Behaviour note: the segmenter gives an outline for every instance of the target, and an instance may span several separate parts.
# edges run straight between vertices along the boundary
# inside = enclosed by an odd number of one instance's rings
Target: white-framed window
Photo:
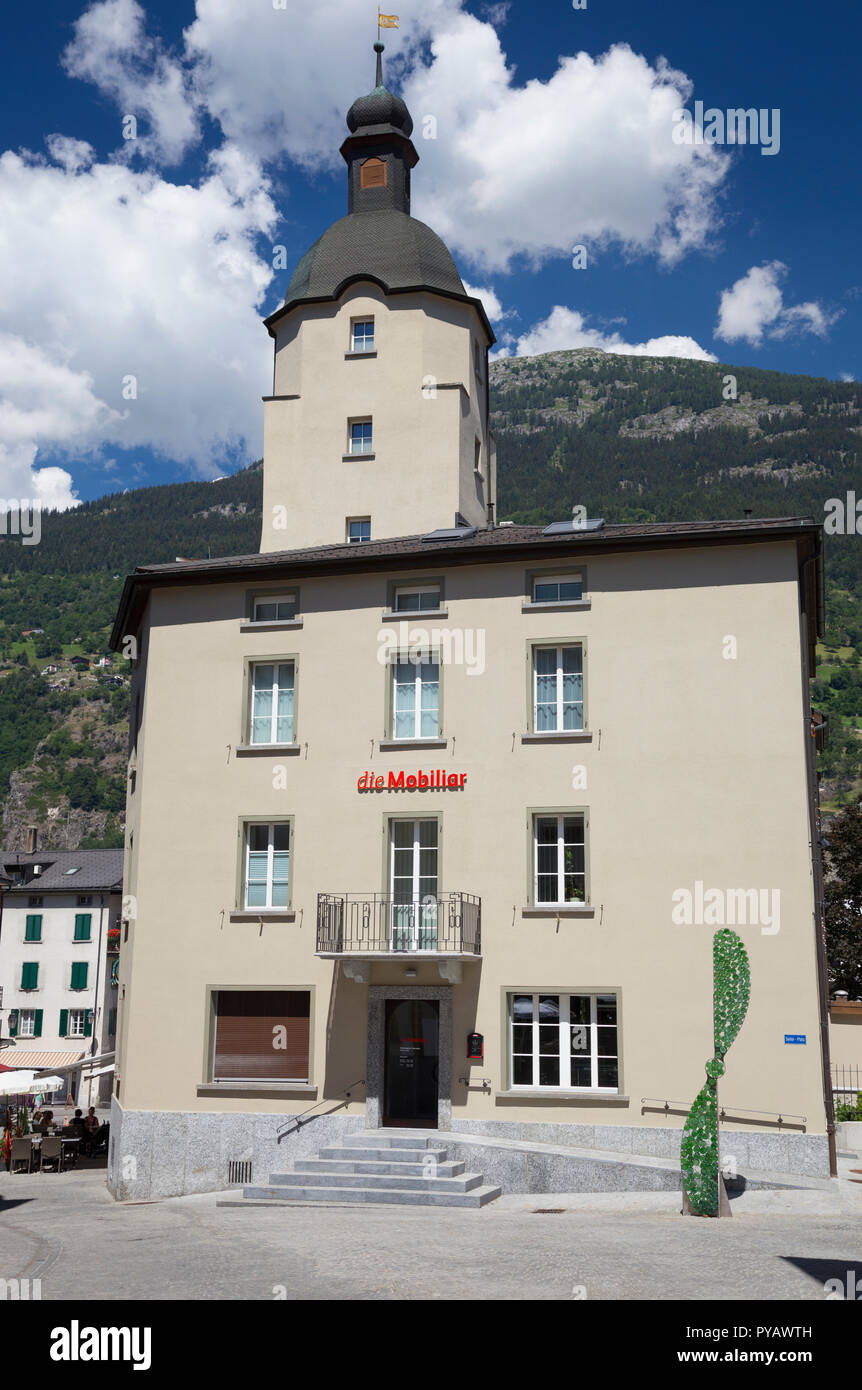
[[[532,602],[537,603],[565,603],[582,600],[583,594],[583,576],[579,571],[566,574],[534,576],[532,586]]]
[[[87,1010],[81,1009],[70,1009],[68,1016],[68,1037],[85,1037],[86,1018]]]
[[[36,1036],[35,1029],[36,1011],[33,1009],[19,1009],[18,1034],[19,1037],[32,1037]]]
[[[374,318],[368,319],[356,319],[351,321],[351,351],[357,353],[374,351]]]
[[[585,841],[585,817],[579,813],[561,813],[557,814],[537,814],[534,818],[534,902],[561,905],[586,902]]]
[[[393,819],[390,823],[390,860],[391,926],[390,944],[393,951],[436,951],[438,939],[438,824],[436,819],[418,820]]]
[[[294,716],[295,666],[293,661],[274,663],[254,663],[251,669],[250,727],[249,734],[251,744],[291,744],[294,740]]]
[[[371,520],[369,516],[364,518],[346,518],[346,538],[349,543],[359,543],[371,541]]]
[[[533,648],[533,726],[535,732],[558,732],[584,730],[583,651],[582,643],[561,646],[537,646]]]
[[[354,455],[363,455],[373,452],[373,435],[372,422],[370,419],[349,421],[349,454]]]
[[[586,1089],[616,1093],[619,1085],[618,1038],[618,1003],[616,994],[524,992],[511,993],[509,1001],[509,1059],[511,1088]]]
[[[289,897],[290,825],[288,821],[268,824],[253,823],[247,826],[243,901],[246,908],[288,908]]]
[[[392,737],[396,739],[411,739],[439,736],[439,660],[436,655],[427,652],[427,660],[395,659],[392,664]]]
[[[270,623],[295,620],[298,606],[298,597],[296,593],[289,594],[256,596],[253,601],[252,614],[252,622]]]
[[[437,611],[441,605],[441,590],[439,585],[429,585],[427,586],[396,586],[393,595],[393,611],[407,612]]]

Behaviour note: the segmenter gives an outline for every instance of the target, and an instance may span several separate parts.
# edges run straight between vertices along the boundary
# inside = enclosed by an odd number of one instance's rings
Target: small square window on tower
[[[351,343],[350,350],[354,353],[368,353],[373,352],[375,347],[374,336],[374,318],[369,319],[352,319],[351,324]]]
[[[348,422],[349,440],[349,455],[365,455],[373,453],[372,422],[369,418],[364,420],[353,420]]]
[[[371,537],[371,520],[369,516],[365,518],[346,518],[346,538],[349,543],[360,543],[370,541]]]

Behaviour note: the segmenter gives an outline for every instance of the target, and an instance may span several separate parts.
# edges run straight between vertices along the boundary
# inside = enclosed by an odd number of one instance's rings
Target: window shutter
[[[38,963],[24,963],[22,967],[21,990],[36,989],[38,984]]]
[[[41,914],[29,914],[26,916],[25,937],[25,941],[41,941],[42,918]]]
[[[14,1025],[12,1024],[10,1016],[9,1031],[9,1037],[16,1037],[18,1034],[18,1023],[17,1018]],[[18,1016],[20,1019],[20,1012]]]
[[[60,1036],[64,1038],[68,1036],[68,1010],[63,1008],[60,1012],[59,1032]]]
[[[79,941],[89,941],[91,938],[91,930],[92,914],[88,913],[77,913],[75,919],[74,940]]]
[[[78,990],[86,989],[87,985],[88,966],[88,962],[76,962],[72,964],[71,981],[71,988]]]
[[[86,1010],[84,1014],[84,1037],[90,1037],[92,1033],[92,1023],[90,1017],[90,1011]]]
[[[112,1007],[109,1012],[108,1032],[109,1036],[116,1036],[117,1009]]]
[[[42,1033],[43,1010],[34,1010],[34,1028],[33,1037],[41,1037]]]

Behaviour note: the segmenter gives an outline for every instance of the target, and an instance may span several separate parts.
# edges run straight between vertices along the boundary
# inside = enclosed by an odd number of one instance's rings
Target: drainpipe
[[[100,1013],[99,1004],[99,989],[101,974],[103,927],[105,907],[104,903],[105,895],[101,892],[100,897],[99,928],[98,953],[97,953],[94,1007],[94,1022],[90,1052],[91,1057],[96,1054],[98,1041],[96,1034],[96,1024]],[[92,1076],[88,1081],[88,1106],[93,1104],[92,1097]]]
[[[825,928],[823,873],[821,849],[821,826],[814,742],[811,732],[811,712],[809,674],[807,666],[807,632],[801,624],[801,663],[804,706],[807,789],[814,897],[814,922],[816,951],[823,1089],[829,1151],[830,1176],[838,1175],[829,1035],[828,994],[828,967]],[[803,561],[800,570],[801,616],[807,625],[809,606],[806,584],[808,568],[816,557],[812,555]],[[820,630],[815,618],[815,632]]]

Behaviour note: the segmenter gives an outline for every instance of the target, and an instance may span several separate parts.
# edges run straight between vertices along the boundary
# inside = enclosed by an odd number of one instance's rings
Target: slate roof
[[[122,849],[108,849],[65,851],[52,851],[47,849],[31,854],[12,852],[0,853],[0,864],[8,876],[15,868],[39,864],[45,866],[37,878],[29,877],[23,885],[9,889],[9,896],[18,892],[51,891],[80,892],[92,890],[113,891],[120,892],[122,887],[124,853]],[[69,875],[64,871],[76,867],[79,871]]]
[[[351,213],[332,224],[299,261],[289,284],[284,305],[265,320],[267,328],[297,303],[335,299],[352,279],[371,279],[376,281],[388,292],[424,289],[467,300],[467,294],[450,252],[442,240],[430,227],[406,213],[393,208]]]

